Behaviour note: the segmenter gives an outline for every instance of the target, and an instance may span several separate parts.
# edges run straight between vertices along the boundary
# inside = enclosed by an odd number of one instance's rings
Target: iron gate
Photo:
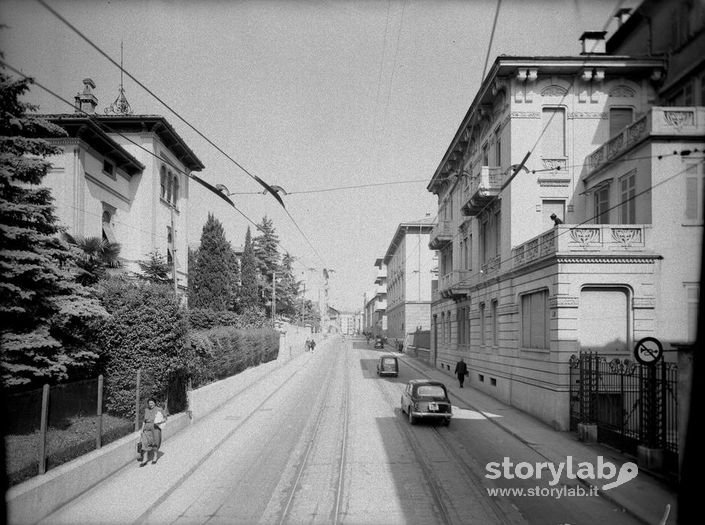
[[[638,444],[662,449],[664,456],[664,468],[668,474],[678,474],[678,401],[677,397],[678,369],[676,363],[662,361],[653,366],[643,365],[628,359],[622,359],[592,352],[583,352],[570,358],[570,429],[576,431],[579,423],[596,424],[599,441],[636,456]]]

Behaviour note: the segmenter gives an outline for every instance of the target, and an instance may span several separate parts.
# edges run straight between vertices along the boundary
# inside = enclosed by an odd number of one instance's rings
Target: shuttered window
[[[521,335],[522,347],[526,348],[543,349],[549,349],[548,310],[548,291],[544,290],[539,292],[523,295],[521,299],[521,318],[522,322],[521,329]]]

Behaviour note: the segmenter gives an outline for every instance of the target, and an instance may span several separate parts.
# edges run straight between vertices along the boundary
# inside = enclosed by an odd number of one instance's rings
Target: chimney
[[[632,9],[630,8],[622,8],[617,11],[618,12],[614,15],[618,22],[618,27],[620,27],[629,19]]]
[[[92,79],[88,78],[83,80],[84,88],[83,93],[78,93],[75,97],[75,113],[79,113],[94,114],[97,103],[97,98],[93,95],[92,91],[96,86]]]
[[[581,55],[592,54],[606,54],[606,43],[605,39],[606,31],[586,31],[581,35],[580,39],[582,42],[582,50]]]

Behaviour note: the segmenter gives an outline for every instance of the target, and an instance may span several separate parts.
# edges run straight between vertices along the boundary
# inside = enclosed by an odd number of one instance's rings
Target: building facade
[[[399,224],[385,255],[383,262],[386,268],[387,280],[387,337],[404,340],[406,334],[420,330],[428,330],[430,326],[430,311],[432,282],[434,278],[434,271],[437,265],[435,251],[428,249],[429,236],[434,224],[433,218],[427,218]]]
[[[656,336],[667,344],[689,340],[688,305],[700,266],[681,262],[699,260],[702,221],[693,210],[703,204],[698,196],[687,209],[686,179],[675,174],[700,175],[703,163],[693,166],[681,155],[662,157],[671,146],[704,133],[699,110],[687,110],[685,117],[655,109],[667,66],[663,57],[637,57],[607,54],[603,31],[583,34],[583,54],[573,57],[498,57],[482,85],[427,189],[439,197],[438,224],[431,233],[429,246],[439,251],[439,283],[432,305],[432,363],[449,372],[461,356],[469,365],[472,385],[565,431],[569,425],[569,359],[583,349],[631,359],[634,343],[644,336]]]
[[[76,95],[76,112],[72,114],[43,115],[45,119],[67,131],[67,137],[48,139],[64,151],[51,159],[52,167],[44,182],[53,192],[58,219],[71,235],[85,237],[99,237],[121,245],[120,258],[125,271],[139,272],[138,261],[145,260],[150,252],[158,251],[170,261],[175,261],[177,286],[182,291],[186,289],[188,276],[188,206],[190,174],[205,167],[166,120],[162,116],[133,115],[128,112],[102,115],[96,113],[97,100],[92,91],[96,86],[91,79],[84,79],[84,91]]]

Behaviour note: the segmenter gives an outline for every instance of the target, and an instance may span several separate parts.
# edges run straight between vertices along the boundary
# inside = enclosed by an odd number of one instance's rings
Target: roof
[[[92,119],[76,115],[36,115],[36,116],[59,126],[67,132],[69,137],[82,139],[99,153],[115,163],[117,167],[132,176],[143,171],[145,166],[107,134],[105,130]],[[52,137],[46,140],[53,141],[58,140]]]
[[[665,68],[664,58],[648,58],[601,54],[590,54],[577,56],[501,56],[497,57],[491,69],[483,81],[461,123],[449,145],[427,187],[430,192],[437,193],[440,186],[445,182],[449,182],[454,172],[459,173],[459,169],[451,170],[449,160],[459,147],[464,154],[464,147],[460,144],[471,121],[473,116],[480,113],[481,105],[493,101],[496,96],[492,93],[497,87],[496,82],[515,74],[519,68],[540,68],[542,75],[577,73],[586,67],[607,69],[618,69],[621,75],[642,71],[652,72],[654,68]]]
[[[90,122],[94,126],[100,128],[107,134],[120,134],[155,133],[163,144],[167,147],[189,171],[202,171],[205,166],[164,117],[157,115],[103,115],[57,114],[55,115],[46,115],[42,117],[64,128]]]
[[[383,259],[384,264],[388,264],[400,242],[403,237],[408,234],[417,234],[430,233],[436,223],[435,218],[425,217],[417,221],[405,222],[399,224]]]

